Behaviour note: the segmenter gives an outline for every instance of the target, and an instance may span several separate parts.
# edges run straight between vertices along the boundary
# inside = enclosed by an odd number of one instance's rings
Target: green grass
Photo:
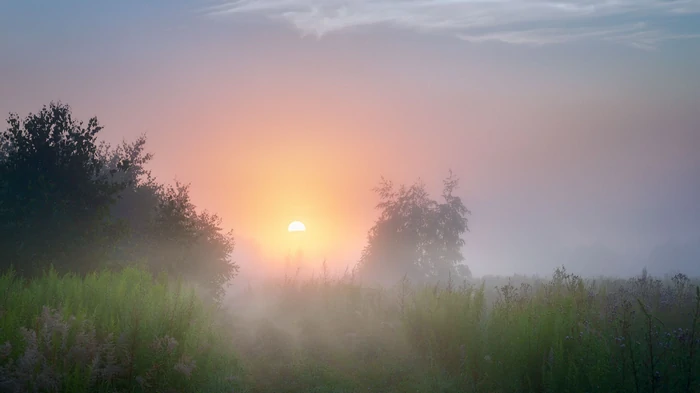
[[[0,355],[0,390],[41,391],[99,392],[129,391],[228,392],[238,385],[228,379],[240,372],[237,360],[223,329],[217,323],[214,309],[205,305],[181,284],[152,279],[147,273],[134,269],[126,269],[119,273],[104,272],[81,278],[71,275],[60,277],[54,272],[30,281],[20,280],[11,273],[0,275],[0,344],[5,343]]]
[[[483,284],[439,287],[413,287],[405,284],[391,290],[378,291],[356,285],[351,279],[285,282],[273,290],[268,288],[240,299],[231,312],[234,316],[247,314],[245,307],[265,298],[263,326],[253,328],[256,318],[232,322],[239,332],[249,326],[250,334],[239,340],[238,346],[251,390],[256,392],[291,391],[357,392],[361,391],[386,392],[700,392],[700,361],[696,358],[700,344],[700,294],[695,284],[682,275],[663,282],[647,277],[624,280],[585,281],[558,269],[551,281],[489,289]],[[268,350],[273,361],[260,354]],[[259,344],[248,351],[251,341]]]
[[[26,283],[9,274],[0,276],[0,391],[10,383],[29,391],[280,392],[354,393],[359,392],[486,392],[607,392],[700,392],[700,291],[696,283],[681,275],[662,281],[645,276],[628,280],[585,281],[558,269],[552,280],[491,288],[484,284],[419,288],[405,283],[386,291],[364,287],[349,278],[299,281],[289,280],[228,299],[226,311],[204,304],[185,286],[152,277],[134,268],[122,272],[93,274],[83,279],[72,276],[60,277],[53,273]]]

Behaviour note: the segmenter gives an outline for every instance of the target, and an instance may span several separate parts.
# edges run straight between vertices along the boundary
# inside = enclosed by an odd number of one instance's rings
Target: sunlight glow
[[[293,221],[295,222],[290,223],[288,227],[288,231],[291,232],[303,232],[307,231],[305,226],[302,222],[298,221]]]

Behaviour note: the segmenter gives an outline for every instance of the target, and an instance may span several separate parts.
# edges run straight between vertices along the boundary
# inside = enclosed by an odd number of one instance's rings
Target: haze
[[[382,176],[406,184],[421,177],[436,194],[449,168],[462,179],[459,192],[471,213],[464,254],[473,274],[547,274],[563,263],[569,271],[590,275],[638,273],[645,265],[656,275],[678,270],[694,276],[700,270],[700,1],[521,1],[342,1],[285,0],[111,2],[0,0],[0,113],[27,113],[54,99],[69,103],[79,119],[97,116],[106,127],[104,136],[113,143],[147,133],[149,150],[156,155],[151,167],[157,178],[191,183],[194,203],[218,213],[237,234],[236,260],[244,273],[283,256],[293,245],[286,226],[296,219],[306,224],[304,255],[316,267],[323,258],[338,269],[356,263],[376,214],[373,188]]]

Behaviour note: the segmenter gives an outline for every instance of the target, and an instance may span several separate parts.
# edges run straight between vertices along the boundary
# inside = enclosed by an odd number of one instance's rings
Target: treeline
[[[188,186],[180,183],[164,184],[157,181],[146,166],[154,157],[147,152],[145,136],[113,146],[97,139],[102,127],[95,117],[84,123],[75,119],[69,106],[59,103],[52,103],[23,118],[14,113],[9,116],[6,129],[0,133],[0,270],[11,268],[24,277],[35,277],[51,266],[58,272],[83,274],[104,269],[117,269],[129,265],[137,265],[155,274],[166,273],[171,276],[182,276],[200,286],[213,298],[221,298],[226,283],[236,275],[238,267],[230,258],[235,245],[232,232],[223,232],[219,216],[198,209],[191,201]],[[416,283],[444,283],[472,276],[461,251],[465,243],[462,237],[468,230],[467,217],[470,213],[459,196],[455,195],[459,180],[451,172],[444,181],[441,201],[431,198],[422,182],[397,186],[384,178],[375,190],[379,198],[377,219],[368,232],[367,243],[354,272],[368,282],[392,284],[404,278]]]
[[[95,117],[86,124],[75,119],[68,105],[53,102],[36,113],[31,113],[24,118],[12,113],[7,120],[7,129],[0,133],[0,268],[4,271],[10,268],[25,277],[34,277],[52,267],[60,273],[87,273],[99,270],[120,268],[128,264],[138,265],[152,272],[184,277],[199,285],[210,296],[216,299],[223,294],[224,286],[239,270],[231,258],[234,244],[233,234],[222,230],[219,217],[206,211],[199,211],[191,201],[188,186],[178,183],[171,185],[157,182],[145,165],[154,157],[145,150],[146,136],[114,146],[97,140],[103,128]]]

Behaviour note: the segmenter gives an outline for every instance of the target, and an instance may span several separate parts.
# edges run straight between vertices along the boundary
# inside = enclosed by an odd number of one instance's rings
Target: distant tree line
[[[235,245],[232,233],[223,231],[218,215],[198,211],[190,199],[188,186],[178,183],[167,185],[158,183],[145,166],[154,157],[145,150],[146,138],[142,136],[135,141],[113,147],[96,139],[103,128],[95,117],[86,124],[74,119],[70,107],[59,103],[52,103],[22,119],[16,114],[9,115],[7,130],[0,132],[0,269],[12,268],[23,276],[32,277],[52,266],[59,272],[89,273],[101,269],[119,267],[127,263],[140,265],[156,274],[164,272],[173,276],[181,275],[197,283],[214,298],[222,295],[225,283],[236,275],[238,267],[230,258]]]

